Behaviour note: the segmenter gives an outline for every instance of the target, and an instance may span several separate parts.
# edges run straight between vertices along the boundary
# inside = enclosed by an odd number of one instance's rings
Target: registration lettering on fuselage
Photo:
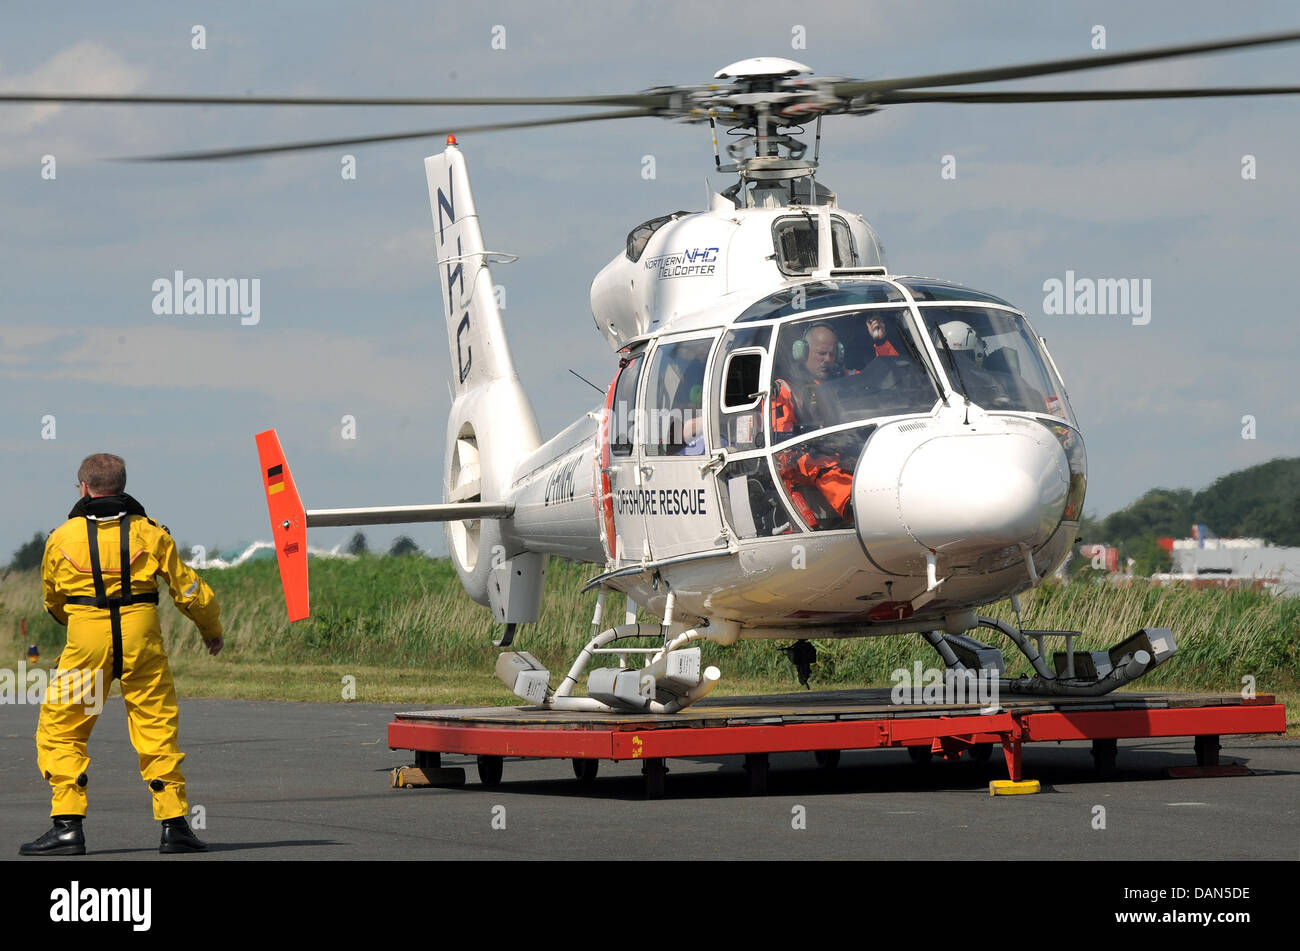
[[[576,470],[581,460],[581,456],[576,456],[572,460],[557,467],[548,477],[544,495],[544,506],[555,505],[575,500],[575,476]]]

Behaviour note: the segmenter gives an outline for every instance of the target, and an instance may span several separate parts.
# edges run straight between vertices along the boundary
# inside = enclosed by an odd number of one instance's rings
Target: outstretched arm
[[[195,572],[182,562],[172,537],[164,532],[160,537],[160,547],[157,555],[161,573],[167,580],[171,596],[179,610],[197,626],[211,653],[216,654],[221,648],[223,642],[219,608],[213,591]]]

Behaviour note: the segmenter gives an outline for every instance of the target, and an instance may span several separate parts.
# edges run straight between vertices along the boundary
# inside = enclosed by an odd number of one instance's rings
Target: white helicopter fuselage
[[[591,287],[596,325],[624,359],[603,406],[516,462],[503,497],[514,513],[500,524],[505,551],[551,554],[604,566],[594,583],[620,592],[662,617],[671,591],[675,619],[746,637],[861,636],[943,628],[957,634],[975,625],[974,609],[1023,591],[1061,564],[1075,538],[1085,477],[1082,442],[1055,369],[1019,312],[1004,302],[945,283],[888,277],[880,244],[866,222],[833,206],[737,208],[719,195],[712,211],[652,221],[630,234],[627,251],[604,268]],[[819,391],[842,390],[835,410],[779,433],[774,418],[774,392],[803,362],[792,350],[819,324],[841,338],[832,377],[814,384]],[[1020,372],[1017,386],[994,388],[1004,408],[980,404],[973,376],[1012,377],[1012,369],[956,368],[927,312],[980,325]],[[870,354],[865,322],[872,314],[890,322],[897,348],[889,359]],[[877,359],[897,365],[898,379],[870,368]]]
[[[521,699],[559,710],[673,713],[706,696],[721,674],[700,664],[699,638],[729,645],[742,638],[818,639],[922,632],[950,671],[1004,672],[1001,652],[964,634],[981,626],[1008,636],[1035,670],[1012,688],[1064,695],[1099,695],[1139,677],[1177,652],[1171,630],[1146,627],[1103,653],[1073,650],[1074,631],[1023,630],[1015,596],[1058,568],[1070,551],[1081,516],[1087,477],[1083,440],[1056,364],[1019,309],[999,297],[945,281],[892,274],[876,233],[817,181],[822,115],[865,115],[896,103],[1057,101],[1292,93],[1290,88],[1006,92],[947,88],[1300,39],[1300,33],[1280,33],[1213,43],[884,80],[829,79],[785,58],[760,57],[729,64],[704,85],[659,87],[628,96],[479,99],[476,103],[628,107],[514,126],[656,116],[711,126],[716,171],[739,176],[705,211],[670,213],[629,232],[624,251],[597,274],[591,289],[592,317],[619,362],[603,404],[545,443],[514,367],[489,268],[503,257],[485,246],[463,158],[451,135],[446,150],[425,160],[452,371],[442,504],[306,511],[274,429],[257,434],[258,450],[289,618],[309,616],[307,528],[442,520],[456,572],[467,594],[505,626],[496,646],[509,647],[519,624],[538,621],[548,556],[594,564],[593,636],[559,686],[526,650],[500,654],[496,674]],[[337,144],[333,141],[175,156],[210,159]],[[586,697],[572,695],[579,677],[597,654],[618,654],[618,666],[592,670]],[[604,627],[606,594],[626,593],[630,608],[622,623]],[[1018,625],[978,615],[978,608],[1010,597]],[[816,650],[798,642],[788,652],[805,686]],[[1047,636],[1064,637],[1066,650],[1044,658]],[[658,625],[638,622],[633,606],[663,619]],[[800,136],[815,121],[812,155]],[[638,638],[658,642],[648,649],[624,646]]]
[[[710,211],[666,216],[633,228],[624,251],[592,283],[593,314],[619,360],[603,404],[545,443],[513,365],[479,225],[461,152],[453,144],[426,165],[453,374],[441,505],[304,511],[275,432],[259,434],[259,450],[291,620],[307,614],[306,527],[443,520],[459,579],[470,598],[490,608],[509,644],[517,625],[538,620],[548,555],[594,564],[598,623],[608,590],[663,618],[664,651],[670,639],[809,638],[968,630],[980,623],[975,609],[1032,587],[1066,558],[1081,514],[1087,473],[1082,440],[1052,358],[1019,311],[999,298],[943,281],[890,275],[878,239],[863,219],[838,210],[830,193],[806,180],[811,204],[778,204],[771,184],[715,197]],[[781,182],[792,203],[799,191]]]

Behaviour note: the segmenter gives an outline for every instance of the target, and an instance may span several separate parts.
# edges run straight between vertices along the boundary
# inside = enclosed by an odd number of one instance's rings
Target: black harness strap
[[[95,608],[99,606],[97,598],[89,596],[71,596],[64,599],[66,604],[91,606]],[[149,593],[138,593],[133,595],[132,603],[137,604],[147,603],[156,605],[160,603],[158,592],[151,592]]]
[[[105,587],[102,575],[97,536],[97,522],[87,517],[86,523],[88,538],[90,559],[96,596],[95,606],[105,609],[108,605]]]
[[[133,604],[133,599],[130,575],[129,526],[130,515],[124,515],[120,522],[120,587],[119,602],[122,606]]]
[[[123,663],[123,650],[120,607],[137,603],[158,603],[157,593],[137,598],[132,593],[130,577],[129,528],[130,514],[123,514],[120,521],[120,579],[121,589],[117,598],[108,598],[99,555],[97,521],[86,518],[92,574],[96,595],[94,600],[82,597],[68,598],[68,603],[79,604],[89,604],[109,610],[113,656],[113,679],[121,679]]]

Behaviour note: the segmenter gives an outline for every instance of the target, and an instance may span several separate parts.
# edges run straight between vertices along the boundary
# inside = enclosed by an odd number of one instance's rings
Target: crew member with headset
[[[772,403],[772,430],[774,434],[791,434],[797,425],[818,425],[825,421],[818,419],[816,388],[826,381],[857,373],[844,368],[844,348],[831,325],[824,323],[812,323],[794,343],[790,351],[796,365],[808,379],[804,382],[776,379],[773,384]],[[818,519],[807,502],[793,487],[804,485],[815,487],[842,519],[852,520],[848,509],[852,495],[852,473],[844,469],[838,456],[804,451],[788,459],[781,468],[780,475],[790,491],[791,500],[810,528],[818,528]]]
[[[154,818],[162,823],[160,853],[204,851],[206,847],[188,827],[188,805],[178,742],[178,704],[157,614],[157,575],[164,577],[178,609],[197,626],[210,654],[215,655],[224,647],[218,606],[212,590],[181,560],[167,528],[147,516],[139,502],[125,493],[126,473],[122,458],[101,452],[85,458],[77,474],[80,499],[65,522],[48,539],[42,564],[45,608],[67,630],[67,643],[42,705],[36,739],[39,770],[52,787],[53,829],[19,849],[22,855],[77,855],[86,853],[82,821],[86,813],[89,760],[86,746],[112,679],[119,679],[127,713],[129,734],[138,755],[141,775],[151,792]]]

